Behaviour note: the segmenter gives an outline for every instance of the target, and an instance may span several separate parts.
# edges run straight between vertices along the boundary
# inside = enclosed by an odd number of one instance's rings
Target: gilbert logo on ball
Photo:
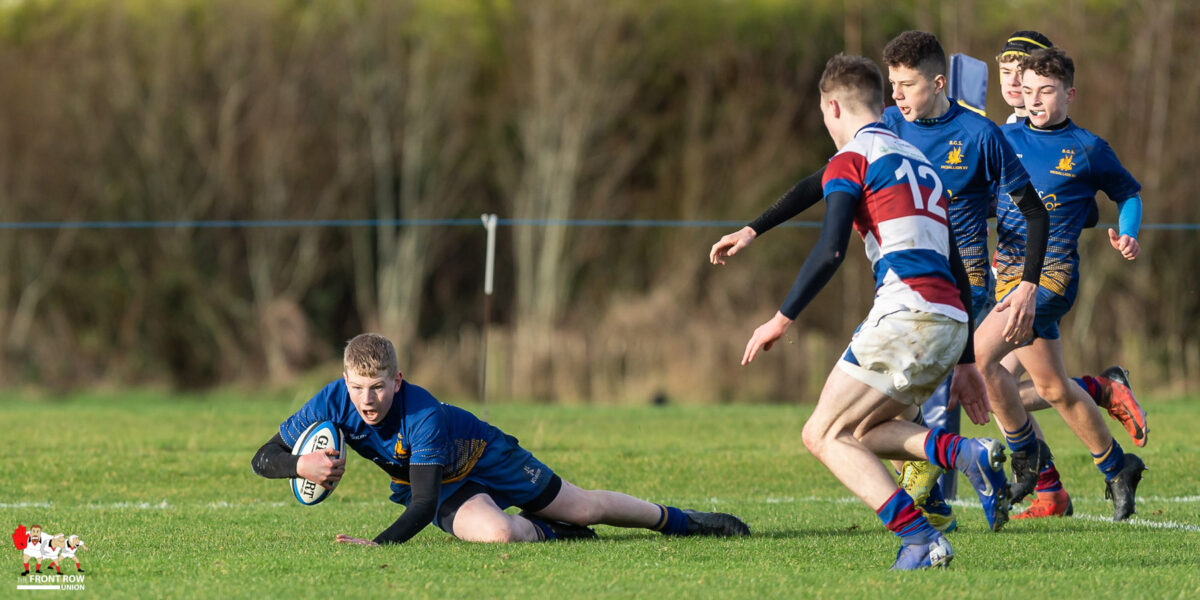
[[[328,448],[336,449],[338,457],[344,457],[345,445],[345,440],[341,431],[331,421],[322,421],[309,426],[299,437],[291,453],[298,456],[314,452],[321,452]],[[308,506],[314,505],[324,500],[332,491],[301,477],[291,479],[291,488],[296,499],[302,504]]]

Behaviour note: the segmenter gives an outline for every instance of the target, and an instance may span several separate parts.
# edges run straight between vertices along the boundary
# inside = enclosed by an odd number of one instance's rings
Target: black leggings
[[[474,481],[468,481],[442,503],[438,510],[438,526],[444,531],[453,535],[453,522],[460,507],[468,500],[478,494],[487,494],[495,500],[491,490],[485,486]],[[533,499],[518,506],[524,511],[535,513],[545,508],[557,497],[562,487],[562,479],[555,473],[541,493]]]

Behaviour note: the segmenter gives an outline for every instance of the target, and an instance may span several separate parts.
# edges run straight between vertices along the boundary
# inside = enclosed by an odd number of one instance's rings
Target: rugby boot
[[[891,569],[896,570],[914,570],[943,567],[949,564],[954,556],[953,548],[943,534],[939,533],[928,543],[902,544],[898,552],[897,557]]]
[[[543,524],[550,529],[559,540],[597,539],[599,537],[594,530],[588,527],[562,521],[558,521],[532,515],[526,511],[521,511],[518,515],[535,523],[535,525],[539,523]]]
[[[686,536],[696,535],[722,537],[737,536],[750,536],[750,529],[742,520],[731,514],[690,510],[683,510],[684,515],[688,518]]]
[[[955,530],[957,525],[956,517],[951,506],[942,499],[936,499],[930,498],[924,503],[920,505],[920,509],[927,520],[933,528],[942,533],[949,533]]]
[[[944,470],[926,461],[906,461],[903,466],[899,483],[913,500],[914,504],[919,505],[924,503]]]
[[[962,471],[976,491],[984,511],[990,531],[999,531],[1008,520],[1010,506],[1002,463],[1005,461],[1004,447],[999,441],[988,438],[971,438],[966,449],[968,462]]]
[[[1031,506],[1024,511],[1012,517],[1014,519],[1021,519],[1042,518],[1060,516],[1073,516],[1073,505],[1069,495],[1064,488],[1053,492],[1038,492]]]
[[[1135,503],[1136,490],[1146,468],[1144,462],[1137,456],[1130,453],[1125,453],[1125,464],[1113,479],[1106,481],[1105,498],[1113,500],[1114,510],[1113,521],[1123,521],[1136,512]]]
[[[1102,406],[1112,418],[1120,422],[1138,447],[1144,447],[1148,441],[1148,427],[1145,412],[1133,394],[1129,380],[1129,371],[1119,366],[1111,366],[1096,379],[1101,384]]]
[[[1042,455],[1043,449],[1049,449],[1039,440],[1032,449],[1012,452],[1011,460],[1012,480],[1007,484],[1009,500],[1014,503],[1020,501],[1035,490],[1040,471],[1044,462]]]

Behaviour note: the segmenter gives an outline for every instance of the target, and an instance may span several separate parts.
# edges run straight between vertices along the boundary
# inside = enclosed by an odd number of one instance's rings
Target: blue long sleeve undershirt
[[[1139,194],[1123,200],[1117,201],[1118,213],[1118,226],[1120,235],[1128,235],[1136,240],[1139,232],[1142,218],[1142,201]]]

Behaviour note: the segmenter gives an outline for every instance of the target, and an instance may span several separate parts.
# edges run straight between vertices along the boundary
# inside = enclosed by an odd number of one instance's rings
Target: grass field
[[[305,398],[261,398],[224,394],[201,398],[142,393],[132,396],[82,396],[50,400],[0,398],[7,449],[0,468],[0,526],[41,523],[49,533],[79,533],[91,549],[80,555],[86,572],[83,593],[103,597],[362,597],[498,598],[567,597],[927,597],[1190,598],[1200,596],[1200,452],[1193,433],[1200,429],[1200,409],[1194,399],[1149,400],[1151,443],[1139,452],[1151,468],[1140,487],[1139,515],[1128,523],[1113,524],[1100,477],[1086,452],[1054,415],[1043,418],[1067,487],[1073,494],[1077,518],[1010,523],[1000,534],[989,533],[971,490],[957,509],[961,528],[950,536],[958,555],[950,569],[904,574],[888,572],[898,541],[804,449],[799,433],[810,408],[774,406],[619,407],[491,406],[488,419],[512,434],[563,477],[583,487],[605,487],[680,506],[737,513],[755,532],[746,539],[670,539],[645,531],[599,527],[599,542],[504,545],[462,544],[431,527],[405,545],[380,548],[343,546],[331,541],[338,532],[369,538],[393,521],[401,508],[386,501],[388,476],[355,454],[339,490],[321,505],[305,508],[292,500],[286,481],[258,479],[248,467],[253,452]],[[0,597],[19,597],[20,552],[7,545]],[[1133,448],[1121,429],[1114,430],[1126,449]],[[966,433],[995,435],[991,427]]]

